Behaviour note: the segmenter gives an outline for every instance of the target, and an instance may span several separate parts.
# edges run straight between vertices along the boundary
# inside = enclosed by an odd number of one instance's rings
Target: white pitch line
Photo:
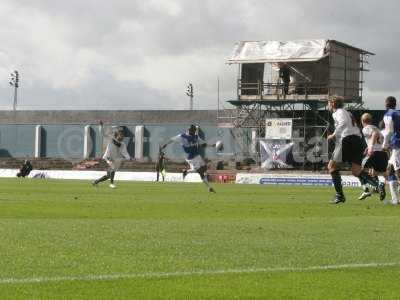
[[[327,270],[349,269],[364,268],[389,267],[396,267],[400,266],[400,262],[390,262],[388,263],[364,263],[351,264],[331,265],[300,267],[289,267],[267,268],[232,269],[222,270],[204,270],[180,272],[166,272],[164,273],[160,272],[138,273],[116,274],[91,275],[73,276],[40,277],[26,278],[0,278],[0,284],[16,284],[39,283],[59,282],[68,281],[104,281],[126,279],[144,278],[147,279],[159,278],[182,277],[194,276],[211,275],[238,274],[264,273],[285,272],[301,272]]]

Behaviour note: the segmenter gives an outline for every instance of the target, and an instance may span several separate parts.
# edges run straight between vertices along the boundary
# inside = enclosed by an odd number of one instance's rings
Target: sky
[[[20,87],[18,91],[18,109],[94,109],[99,110],[122,109],[189,109],[189,100],[185,93],[187,84],[192,81],[194,88],[194,109],[217,109],[219,77],[221,106],[229,107],[224,102],[235,98],[237,67],[225,64],[235,43],[242,40],[285,40],[321,38],[338,40],[375,53],[370,59],[370,72],[365,75],[364,100],[369,108],[382,108],[383,99],[389,95],[400,97],[399,77],[400,57],[400,22],[397,18],[400,2],[395,0],[376,1],[372,0],[340,0],[330,1],[304,0],[263,1],[243,0],[149,0],[145,1],[127,0],[73,0],[65,1],[43,0],[1,0],[0,8],[0,109],[12,108],[13,90],[9,84],[10,72],[17,69],[20,74]]]

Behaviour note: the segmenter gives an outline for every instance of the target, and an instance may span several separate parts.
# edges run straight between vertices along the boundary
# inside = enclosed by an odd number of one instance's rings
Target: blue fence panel
[[[49,157],[79,160],[83,158],[84,136],[84,130],[85,124],[71,125],[58,124],[60,125],[43,125],[42,130],[41,153],[41,157]],[[0,157],[22,157],[34,155],[35,133],[35,129],[36,125],[0,125]],[[159,150],[159,146],[165,143],[172,137],[185,132],[190,124],[169,124],[165,125],[159,124],[144,124],[145,128],[144,133],[144,157],[152,161],[156,161]],[[224,147],[223,153],[233,153],[236,151],[237,143],[233,137],[230,128],[219,128],[214,125],[200,125],[200,136],[211,144],[219,140],[223,141]],[[90,157],[101,157],[104,151],[104,140],[99,131],[99,126],[91,124],[90,134],[92,141],[92,148],[90,152]],[[134,158],[135,148],[135,124],[123,125],[125,124],[117,124],[125,127],[125,131],[126,137],[124,141],[127,145],[129,154]],[[186,156],[179,144],[172,144],[166,150],[167,157],[173,160],[179,161],[183,161]],[[223,157],[216,153],[215,148],[207,148],[202,152],[208,159],[217,159]]]
[[[0,125],[0,157],[26,157],[33,156],[34,151],[35,133],[35,126],[31,125]]]
[[[84,125],[44,125],[42,129],[42,155],[46,157],[63,158],[68,160],[70,159],[77,160],[82,159],[83,155],[84,135]]]

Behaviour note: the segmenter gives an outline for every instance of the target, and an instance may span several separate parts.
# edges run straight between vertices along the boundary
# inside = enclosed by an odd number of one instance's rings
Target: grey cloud
[[[371,72],[366,75],[366,89],[365,98],[372,103],[376,95],[391,94],[399,90],[398,83],[400,59],[397,54],[400,23],[395,15],[400,6],[397,1],[348,1],[340,0],[332,2],[304,0],[278,1],[229,1],[225,0],[183,1],[152,0],[146,1],[83,1],[20,0],[0,5],[0,16],[5,24],[0,31],[0,36],[6,43],[0,46],[0,71],[7,71],[6,75],[0,73],[0,80],[8,76],[9,68],[20,67],[26,83],[21,86],[21,100],[30,108],[40,107],[65,108],[83,107],[96,109],[99,105],[110,109],[110,98],[115,103],[113,107],[123,109],[185,107],[184,91],[187,81],[194,81],[197,91],[199,108],[215,108],[216,89],[216,77],[221,77],[221,97],[232,98],[235,94],[235,84],[236,68],[224,64],[236,40],[281,40],[311,38],[333,38],[376,53],[371,59]],[[0,103],[8,103],[9,91],[8,86],[0,84]]]
[[[178,105],[167,95],[152,89],[140,82],[131,82],[117,81],[109,74],[103,73],[99,73],[93,81],[87,83],[81,88],[77,90],[62,88],[56,88],[44,82],[36,82],[31,85],[25,85],[23,89],[20,89],[18,105],[19,109],[92,109],[101,110],[124,109],[173,109],[175,106],[181,109],[184,107]],[[12,105],[13,93],[11,88],[3,86],[0,93],[0,108],[10,108]]]

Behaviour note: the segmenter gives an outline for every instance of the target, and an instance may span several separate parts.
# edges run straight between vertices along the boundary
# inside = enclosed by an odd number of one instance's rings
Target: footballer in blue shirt
[[[162,145],[161,149],[165,149],[169,144],[174,143],[179,143],[182,147],[186,155],[186,161],[191,168],[183,170],[183,177],[184,179],[189,172],[197,172],[200,176],[202,180],[207,187],[209,192],[215,193],[215,191],[210,185],[208,181],[207,174],[207,166],[200,153],[200,148],[209,146],[214,148],[216,144],[208,145],[204,140],[199,137],[197,133],[198,129],[195,125],[191,125],[186,132],[178,135],[170,139],[166,144]]]

